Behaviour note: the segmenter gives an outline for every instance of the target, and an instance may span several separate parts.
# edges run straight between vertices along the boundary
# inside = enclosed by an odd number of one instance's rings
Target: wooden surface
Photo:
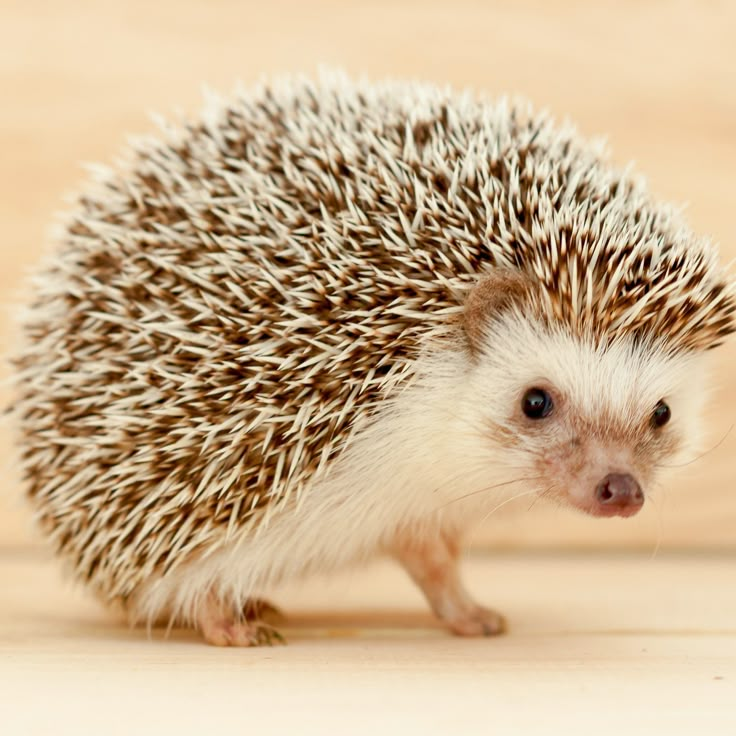
[[[0,217],[0,299],[10,302],[24,272],[39,257],[53,212],[61,207],[63,195],[79,186],[83,175],[79,162],[113,159],[126,133],[150,130],[148,111],[196,110],[203,82],[227,91],[238,78],[247,83],[267,73],[312,70],[322,63],[379,78],[387,75],[425,79],[498,92],[522,93],[561,117],[572,117],[586,135],[608,135],[617,161],[635,160],[660,196],[690,203],[690,218],[696,229],[711,234],[729,258],[736,256],[733,173],[736,169],[736,4],[723,2],[528,2],[341,0],[246,2],[221,1],[29,2],[6,0],[0,5]],[[659,538],[663,546],[736,546],[736,496],[733,485],[736,432],[729,433],[719,447],[689,468],[673,487],[662,489],[643,517],[623,523],[597,521],[535,506],[534,512],[487,529],[477,540],[503,545],[627,545],[652,548]],[[712,444],[724,437],[733,421],[736,345],[715,355],[718,386],[710,413]],[[26,544],[27,512],[12,500],[13,482],[0,496],[0,545]],[[0,464],[9,457],[4,434],[0,451]],[[11,341],[4,321],[0,349]]]
[[[0,692],[2,732],[5,736],[71,735],[255,733],[260,734],[450,734],[569,735],[704,734],[716,736],[736,733],[736,568],[734,560],[709,556],[627,556],[547,557],[498,555],[466,564],[470,587],[484,602],[495,605],[509,617],[511,633],[498,639],[457,639],[439,628],[427,613],[423,601],[402,572],[388,564],[281,592],[275,599],[286,611],[288,646],[259,649],[222,649],[205,646],[189,633],[175,631],[167,641],[158,630],[148,640],[145,631],[130,630],[83,597],[60,586],[57,568],[36,555],[0,555]]]

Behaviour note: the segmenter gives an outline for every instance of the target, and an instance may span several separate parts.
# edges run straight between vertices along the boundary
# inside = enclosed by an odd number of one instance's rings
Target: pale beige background
[[[725,258],[736,256],[736,43],[736,3],[605,2],[592,4],[569,2],[390,2],[386,1],[252,2],[184,0],[109,2],[4,2],[0,12],[0,296],[6,302],[43,249],[53,212],[62,206],[62,196],[81,182],[80,161],[112,160],[126,133],[149,130],[148,111],[196,110],[204,83],[226,90],[237,80],[249,82],[269,72],[314,70],[322,63],[377,77],[392,75],[468,85],[495,93],[523,93],[560,116],[570,116],[586,135],[607,135],[617,161],[635,160],[660,196],[688,203],[692,225],[720,242]],[[480,541],[509,545],[633,545],[654,549],[658,538],[663,546],[736,547],[736,496],[734,489],[736,430],[713,451],[688,468],[675,485],[661,490],[640,518],[624,522],[592,520],[536,506],[531,513],[503,519],[477,536]],[[736,415],[736,346],[714,355],[718,386],[709,415],[713,445],[727,433]],[[9,470],[0,499],[0,545],[28,544],[27,512],[13,500],[17,486]],[[8,457],[8,441],[3,434],[0,462]],[[3,322],[1,342],[7,348],[7,321]]]

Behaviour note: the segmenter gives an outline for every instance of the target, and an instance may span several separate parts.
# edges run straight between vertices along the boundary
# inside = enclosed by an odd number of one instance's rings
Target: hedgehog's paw
[[[206,642],[215,646],[222,646],[245,647],[267,645],[271,646],[277,643],[285,643],[284,637],[272,626],[260,621],[256,621],[217,616],[215,617],[201,617],[199,621],[199,628]]]
[[[197,615],[197,626],[206,642],[215,646],[228,646],[245,647],[286,643],[280,633],[272,626],[260,619],[264,615],[277,613],[277,609],[265,602],[257,599],[249,600],[241,613],[236,614],[229,607],[210,598]]]
[[[399,559],[412,577],[422,589],[436,615],[455,634],[463,636],[491,636],[503,633],[507,627],[503,617],[493,610],[482,607],[475,603],[465,590],[460,579],[458,567],[459,545],[451,536],[443,534],[427,539],[407,537],[397,539],[394,550]]]
[[[501,634],[506,631],[506,621],[504,617],[494,610],[478,606],[473,606],[460,614],[442,617],[453,633],[462,636],[492,636]]]

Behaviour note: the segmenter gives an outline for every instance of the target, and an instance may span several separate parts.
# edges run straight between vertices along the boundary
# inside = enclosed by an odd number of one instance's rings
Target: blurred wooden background
[[[80,162],[113,159],[127,133],[149,130],[149,111],[196,110],[203,83],[227,91],[237,79],[248,83],[267,73],[314,70],[320,63],[370,75],[419,78],[502,93],[522,93],[560,117],[570,116],[586,135],[607,135],[618,162],[634,159],[660,196],[688,204],[691,224],[720,242],[725,259],[736,256],[735,186],[736,156],[736,3],[720,2],[609,1],[605,2],[536,2],[343,0],[244,2],[221,0],[53,2],[2,0],[0,16],[0,300],[10,302],[24,272],[40,255],[53,214],[83,178]],[[494,520],[476,537],[479,543],[507,546],[541,546],[736,547],[736,431],[729,433],[736,403],[736,345],[715,354],[716,389],[710,412],[712,445],[725,438],[714,450],[689,467],[674,486],[660,490],[639,518],[625,521],[596,521],[536,505],[533,510]],[[0,546],[32,544],[27,515],[9,468],[0,497]],[[10,342],[7,319],[3,318],[0,346],[4,351]],[[0,461],[10,460],[9,441],[3,432]]]

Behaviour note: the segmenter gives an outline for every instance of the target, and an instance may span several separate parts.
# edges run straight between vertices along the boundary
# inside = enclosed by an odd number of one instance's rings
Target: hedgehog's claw
[[[257,641],[258,645],[265,645],[272,646],[276,643],[285,645],[286,641],[282,634],[276,629],[270,625],[261,623],[257,625]]]
[[[507,629],[505,618],[494,610],[478,606],[472,606],[470,609],[445,620],[448,626],[452,632],[460,636],[494,636],[504,633]]]

